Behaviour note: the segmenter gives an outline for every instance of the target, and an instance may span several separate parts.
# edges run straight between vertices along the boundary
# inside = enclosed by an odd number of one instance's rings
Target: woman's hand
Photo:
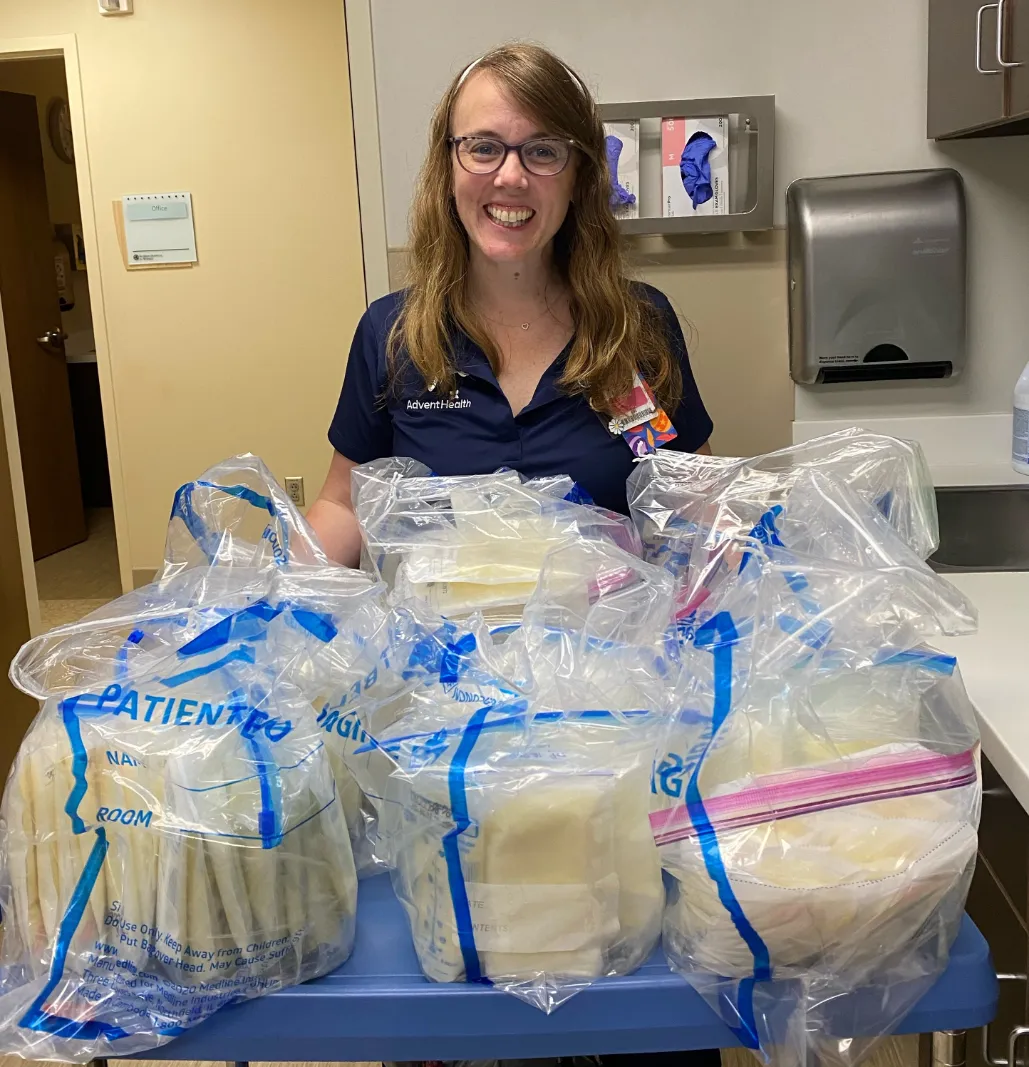
[[[325,482],[318,497],[305,515],[329,558],[347,567],[357,567],[360,559],[361,539],[360,531],[351,500],[351,471],[358,465],[338,453],[334,453]]]

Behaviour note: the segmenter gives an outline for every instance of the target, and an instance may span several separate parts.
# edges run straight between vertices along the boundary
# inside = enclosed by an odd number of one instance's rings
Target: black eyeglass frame
[[[581,150],[581,146],[574,139],[555,137],[535,137],[515,145],[508,144],[498,138],[479,135],[447,137],[448,145],[453,146],[458,162],[466,172],[478,175],[493,174],[502,168],[509,154],[513,151],[517,153],[522,166],[527,172],[538,177],[553,177],[563,173],[572,157],[571,150],[560,169],[549,173],[539,173],[527,164],[523,150],[529,145],[543,143],[557,143],[567,146],[573,150]],[[499,158],[496,166],[489,170],[470,170],[462,159],[459,144],[467,141],[483,141],[502,146],[505,150],[503,156]]]

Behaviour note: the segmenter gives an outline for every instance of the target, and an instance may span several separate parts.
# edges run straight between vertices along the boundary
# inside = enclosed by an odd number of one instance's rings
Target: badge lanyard
[[[653,453],[660,447],[677,437],[677,432],[666,412],[660,407],[651,389],[638,373],[634,372],[633,390],[614,403],[615,414],[607,424],[610,432],[623,437],[635,457],[642,458]]]

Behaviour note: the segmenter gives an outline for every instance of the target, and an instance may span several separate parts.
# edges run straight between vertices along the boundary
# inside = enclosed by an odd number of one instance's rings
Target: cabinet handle
[[[1003,59],[1004,45],[1005,7],[1007,0],[998,0],[997,9],[997,26],[996,49],[998,65],[1003,68],[1013,68],[1022,66],[1024,63],[1018,62],[1007,61]]]
[[[976,23],[975,62],[977,73],[986,75],[1003,73],[1001,69],[986,69],[981,65],[982,31],[983,14],[986,10],[999,9],[1000,5],[1000,0],[996,3],[988,3],[980,6],[977,12]],[[998,19],[998,26],[1002,25]],[[1002,32],[998,28],[998,35]]]
[[[984,1061],[992,1067],[1007,1067],[1008,1060],[991,1056],[990,1051],[990,1023],[981,1028],[981,1054]],[[1028,975],[1015,973],[997,973],[998,982],[1004,982],[1008,981],[1025,983]],[[1019,1035],[1015,1035],[1016,1042]]]
[[[1008,1056],[1007,1063],[1008,1067],[1016,1067],[1016,1061],[1017,1045],[1020,1038],[1026,1034],[1029,1034],[1029,1026],[1016,1026],[1010,1032],[1008,1040]]]

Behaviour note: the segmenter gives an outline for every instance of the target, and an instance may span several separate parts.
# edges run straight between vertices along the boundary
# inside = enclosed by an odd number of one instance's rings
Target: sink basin
[[[933,569],[941,573],[976,571],[1029,571],[1029,487],[976,487],[937,488],[936,494],[939,517],[940,547],[929,562]]]

